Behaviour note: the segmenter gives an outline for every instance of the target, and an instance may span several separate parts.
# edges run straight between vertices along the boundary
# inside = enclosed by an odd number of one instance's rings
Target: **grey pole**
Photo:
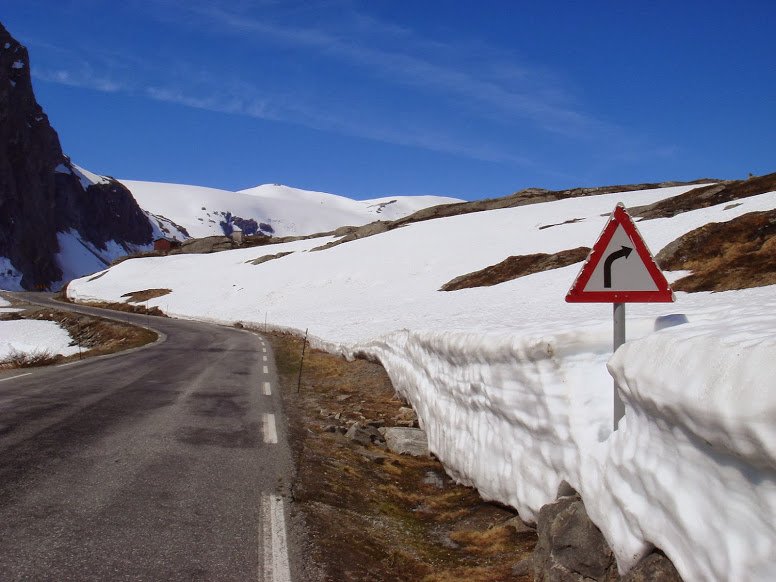
[[[625,327],[625,303],[613,303],[613,351],[616,351],[619,347],[625,343],[626,334]],[[619,420],[623,417],[625,412],[624,405],[620,397],[617,384],[615,379],[613,390],[613,430],[617,430]]]

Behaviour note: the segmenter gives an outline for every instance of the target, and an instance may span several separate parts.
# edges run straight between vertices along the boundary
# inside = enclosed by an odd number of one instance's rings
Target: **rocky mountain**
[[[61,261],[65,245],[80,246],[82,251],[103,262],[120,249],[129,252],[152,243],[152,229],[148,219],[125,187],[114,179],[90,180],[63,154],[58,136],[40,105],[36,102],[31,83],[28,51],[0,24],[0,282],[5,288],[45,289],[56,288],[64,281],[68,266]]]

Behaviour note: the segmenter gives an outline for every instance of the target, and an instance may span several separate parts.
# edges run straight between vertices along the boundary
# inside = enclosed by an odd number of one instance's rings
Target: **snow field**
[[[531,275],[495,286],[444,293],[437,289],[453,277],[497,263],[508,256],[592,246],[618,200],[635,207],[678,194],[688,186],[577,199],[459,216],[416,224],[321,251],[310,250],[328,241],[306,241],[199,256],[185,255],[123,262],[96,280],[81,279],[68,286],[71,298],[119,300],[128,291],[159,287],[173,289],[173,294],[149,301],[174,316],[230,323],[241,321],[263,325],[265,313],[274,328],[309,329],[313,345],[350,357],[361,354],[382,361],[398,391],[411,402],[429,436],[429,446],[458,480],[476,486],[484,496],[516,507],[524,519],[533,520],[540,507],[571,487],[579,491],[590,514],[615,551],[620,569],[626,571],[655,544],[666,552],[686,580],[769,579],[766,572],[776,566],[776,463],[773,433],[776,397],[770,389],[776,376],[776,291],[771,287],[724,293],[678,294],[677,304],[627,305],[628,342],[611,358],[611,304],[565,304],[564,297],[581,265]],[[723,205],[636,224],[653,253],[686,232],[704,224],[776,207],[776,192],[741,200],[741,206],[726,210]],[[617,432],[611,433],[612,381],[606,361],[619,382],[627,413]],[[654,332],[657,316],[685,314],[690,323]],[[287,251],[294,254],[258,265],[248,264],[252,258]],[[575,218],[583,221],[538,229]]]

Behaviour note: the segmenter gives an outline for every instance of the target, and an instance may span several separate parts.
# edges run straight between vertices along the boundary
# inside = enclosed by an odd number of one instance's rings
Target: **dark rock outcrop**
[[[107,242],[113,240],[128,249],[126,245],[143,245],[151,242],[152,231],[147,218],[126,188],[114,179],[103,179],[97,184],[83,183],[70,161],[62,152],[58,136],[35,98],[31,83],[28,51],[0,24],[0,257],[6,257],[22,275],[21,284],[25,289],[46,289],[62,279],[62,270],[56,259],[59,248],[57,232],[78,231],[82,241],[93,244],[97,249],[104,249]]]
[[[612,582],[619,579],[613,554],[601,532],[588,517],[581,499],[575,496],[562,498],[541,508],[537,521],[538,542],[534,551],[533,562],[534,580],[545,582],[585,582],[591,580],[599,582]]]

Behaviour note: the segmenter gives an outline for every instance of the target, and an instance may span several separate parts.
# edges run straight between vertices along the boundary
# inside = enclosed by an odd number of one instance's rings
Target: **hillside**
[[[73,299],[122,301],[123,294],[150,288],[171,289],[171,293],[148,302],[171,315],[225,323],[262,324],[266,318],[275,329],[309,330],[314,345],[349,357],[362,356],[381,361],[398,391],[411,402],[429,439],[429,445],[457,481],[476,486],[484,497],[516,507],[523,519],[533,522],[540,508],[571,487],[581,494],[586,509],[612,547],[623,572],[656,546],[666,553],[685,579],[768,579],[776,536],[776,496],[767,484],[776,476],[773,425],[776,402],[770,395],[775,359],[776,295],[768,282],[752,278],[738,291],[677,293],[677,304],[628,305],[628,343],[611,358],[611,305],[564,303],[565,294],[580,268],[579,260],[595,241],[618,200],[635,210],[682,204],[682,212],[637,221],[638,227],[653,253],[679,248],[699,261],[680,260],[668,280],[681,279],[707,261],[701,251],[716,252],[697,232],[727,233],[741,243],[732,257],[757,253],[756,269],[773,264],[771,214],[776,208],[776,191],[765,176],[759,183],[723,185],[740,193],[710,200],[708,185],[687,185],[618,192],[596,192],[580,197],[528,194],[531,203],[504,206],[412,222],[333,246],[334,236],[200,256],[184,255],[126,261],[95,277],[72,282],[67,292]],[[615,433],[611,425],[612,374],[617,377],[627,414]],[[740,224],[760,226],[742,238]],[[689,320],[686,324],[663,329],[666,322]],[[442,287],[466,274],[464,284]]]
[[[393,220],[434,205],[462,202],[458,199],[433,196],[401,196],[359,201],[338,195],[308,191],[280,185],[267,185],[236,192],[196,186],[122,180],[143,209],[156,216],[163,216],[184,229],[192,238],[229,234],[233,225],[238,225],[247,236],[258,232],[276,237],[306,235],[333,230],[345,226],[358,226],[377,220]]]

